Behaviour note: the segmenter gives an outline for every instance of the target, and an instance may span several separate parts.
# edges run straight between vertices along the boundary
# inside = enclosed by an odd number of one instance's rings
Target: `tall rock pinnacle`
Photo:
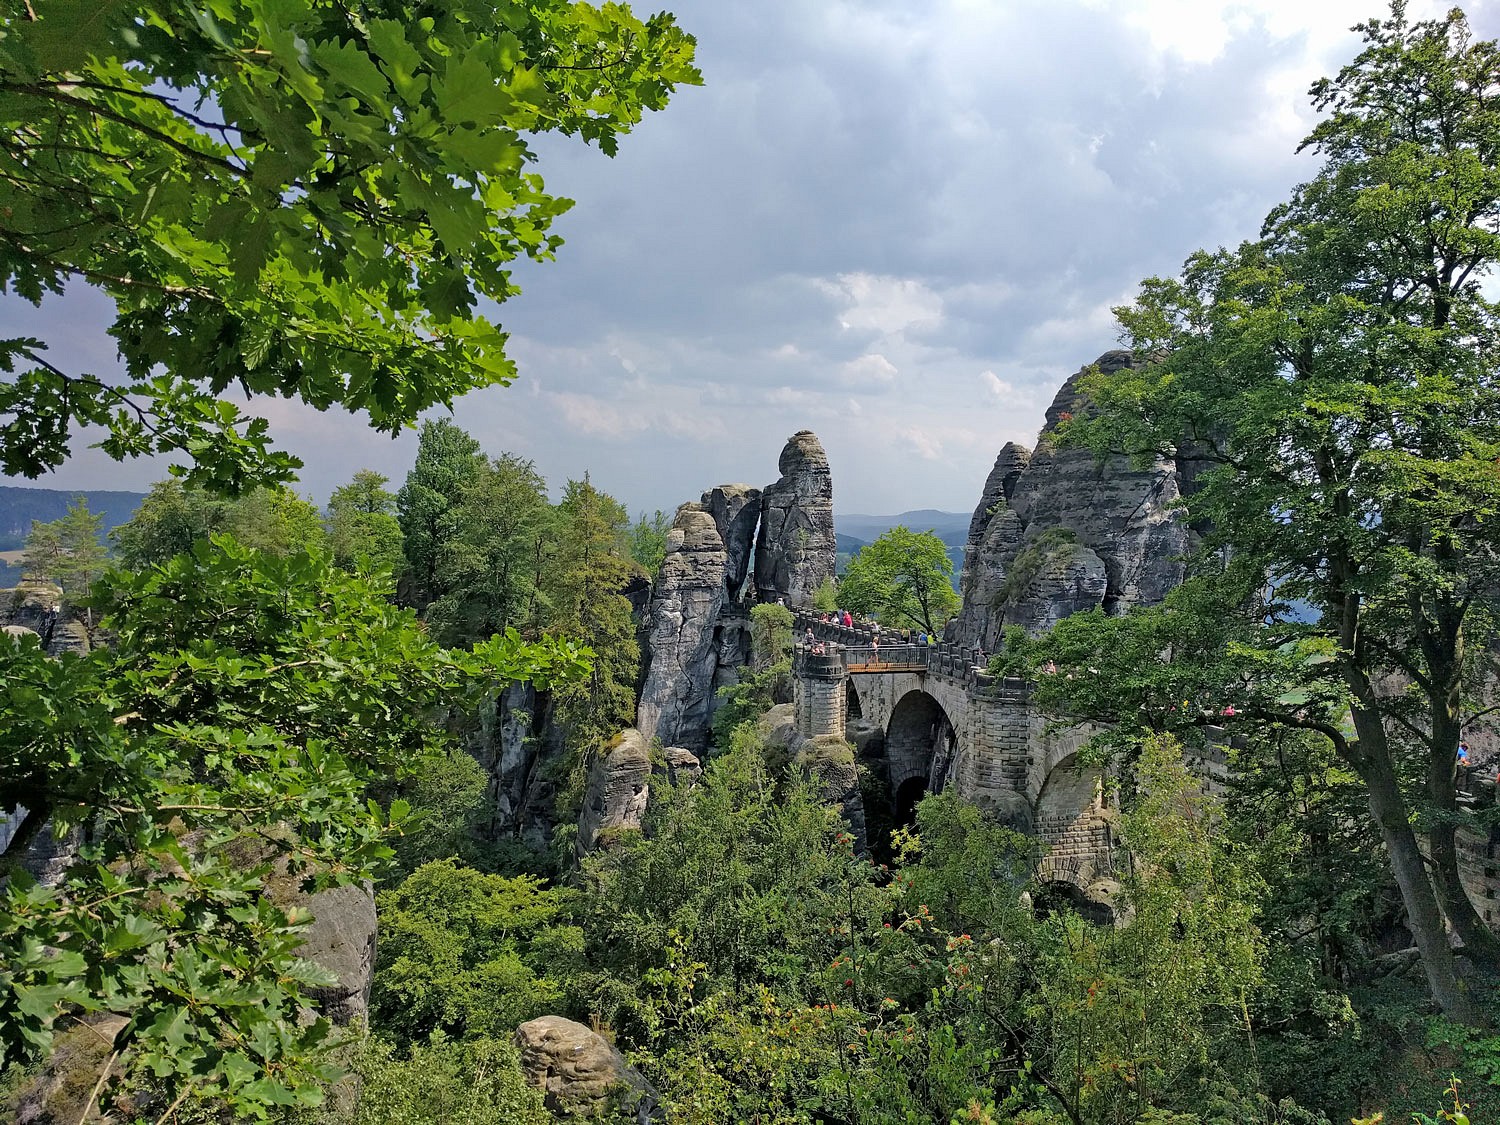
[[[823,582],[833,576],[836,562],[831,473],[827,457],[815,434],[804,429],[788,440],[779,458],[780,479],[763,490],[754,569],[758,600],[763,603],[782,600],[793,608],[807,607]]]

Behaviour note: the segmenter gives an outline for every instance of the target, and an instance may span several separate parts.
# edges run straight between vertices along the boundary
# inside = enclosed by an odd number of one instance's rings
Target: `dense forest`
[[[1049,419],[1043,443],[1136,462],[1169,454],[1193,466],[1182,582],[1155,602],[1009,630],[983,675],[1025,683],[1051,724],[1079,727],[1111,829],[1113,889],[1105,911],[1038,876],[1043,842],[952,789],[855,831],[785,735],[799,610],[852,610],[890,629],[937,635],[959,606],[949,551],[938,537],[895,527],[800,605],[754,604],[745,664],[721,690],[702,759],[650,744],[650,799],[638,826],[580,838],[594,766],[626,750],[643,675],[645,607],[683,533],[661,511],[635,518],[588,474],[562,483],[430,416],[402,482],[365,469],[319,504],[296,493],[294,460],[271,445],[267,423],[218,398],[228,387],[361,411],[389,431],[475,387],[510,381],[504,334],[473,309],[513,294],[507,263],[558,249],[547,225],[564,207],[531,171],[527,135],[558,131],[613,152],[622,134],[696,75],[692,40],[666,15],[641,21],[620,5],[139,0],[115,5],[12,5],[0,23],[0,284],[37,303],[84,279],[113,296],[127,384],[57,368],[38,339],[0,340],[0,470],[34,475],[63,461],[80,428],[101,427],[110,456],[168,453],[178,467],[107,540],[86,504],[32,526],[15,603],[33,615],[0,635],[0,1102],[17,1121],[544,1124],[564,1117],[681,1123],[1167,1123],[1468,1122],[1500,1110],[1500,945],[1465,887],[1460,852],[1498,829],[1493,777],[1459,770],[1496,710],[1500,555],[1500,310],[1483,285],[1500,262],[1500,48],[1473,38],[1461,12],[1413,23],[1400,5],[1363,27],[1362,53],[1313,89],[1319,169],[1240,247],[1192,255],[1178,277],[1149,279],[1117,316],[1134,363],[1083,378],[1079,409]],[[368,976],[354,995],[305,948],[339,903],[379,920]],[[528,695],[520,744],[542,745],[523,817],[502,815],[495,780],[515,691]],[[527,1054],[563,1022],[589,1037],[557,1084],[533,1085]],[[1058,531],[1017,561],[998,602],[1042,578],[1070,539]],[[1194,771],[1209,747],[1228,761],[1221,786]],[[43,647],[60,622],[77,644]]]

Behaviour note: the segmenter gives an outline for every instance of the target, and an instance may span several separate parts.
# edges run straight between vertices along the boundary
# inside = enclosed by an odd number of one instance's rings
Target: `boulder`
[[[793,608],[809,608],[817,589],[834,575],[836,559],[831,476],[828,459],[815,434],[804,429],[789,439],[779,458],[780,479],[762,491],[760,524],[755,555],[755,581],[760,603],[782,602]]]
[[[664,751],[665,766],[663,771],[673,786],[684,785],[690,787],[696,783],[702,775],[703,767],[699,758],[684,747],[667,747]]]
[[[589,770],[579,823],[577,847],[580,856],[594,850],[608,833],[641,828],[648,801],[652,766],[649,745],[640,730],[629,728],[617,735],[595,759]]]
[[[301,899],[300,903],[313,915],[313,922],[301,933],[305,941],[298,954],[338,977],[336,984],[307,990],[319,1012],[337,1025],[344,1026],[364,1018],[368,1010],[375,963],[377,927],[375,900],[371,889],[361,884],[330,888]]]
[[[523,1072],[529,1084],[543,1091],[545,1108],[562,1118],[644,1123],[662,1119],[659,1095],[611,1043],[585,1025],[557,1016],[544,1016],[520,1025],[515,1033]]]
[[[716,667],[717,624],[725,596],[726,551],[713,516],[698,504],[684,504],[678,511],[653,592],[646,635],[646,667],[637,714],[637,727],[648,745],[653,740],[699,752],[707,746]]]
[[[804,741],[796,749],[796,761],[812,782],[821,801],[838,809],[853,833],[855,854],[864,854],[866,847],[866,818],[854,747],[838,735],[823,735]]]

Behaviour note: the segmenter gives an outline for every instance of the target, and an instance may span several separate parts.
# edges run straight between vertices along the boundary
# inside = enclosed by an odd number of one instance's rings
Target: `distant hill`
[[[12,564],[19,558],[8,553],[22,549],[33,521],[50,522],[65,515],[72,498],[83,495],[91,512],[104,515],[103,529],[107,532],[129,520],[146,494],[122,491],[59,490],[16,486],[0,486],[0,552],[7,556],[0,559],[0,586],[14,585],[20,578],[19,568]]]
[[[971,514],[946,512],[932,509],[921,509],[890,516],[858,515],[835,515],[836,547],[838,554],[838,572],[842,574],[848,557],[889,529],[899,525],[917,532],[933,531],[948,548],[947,553],[953,564],[955,585],[963,564],[963,548],[967,538]]]
[[[946,545],[962,547],[966,541],[972,513],[955,513],[929,509],[904,512],[893,516],[862,515],[858,514],[835,515],[836,532],[841,536],[872,541],[889,528],[902,525],[913,531],[933,531]]]

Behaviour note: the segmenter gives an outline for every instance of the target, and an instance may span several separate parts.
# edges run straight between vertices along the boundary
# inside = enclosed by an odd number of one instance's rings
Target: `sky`
[[[887,514],[918,508],[969,511],[1003,443],[1033,443],[1053,394],[1068,375],[1119,343],[1110,308],[1129,300],[1143,278],[1173,273],[1191,252],[1254,237],[1265,214],[1316,167],[1294,151],[1314,120],[1306,88],[1358,52],[1351,24],[1384,13],[1375,0],[675,0],[679,23],[696,36],[704,86],[684,89],[626,138],[613,160],[564,137],[534,143],[549,190],[577,201],[554,229],[566,239],[556,262],[518,268],[523,293],[497,310],[521,373],[514,385],[469,394],[453,415],[490,452],[530,457],[555,490],[585,472],[635,512],[673,508],[719,482],[771,483],[785,438],[804,427],[816,431],[831,459],[836,511]],[[383,438],[352,415],[259,400],[277,443],[304,459],[301,490],[320,502],[362,467],[401,480],[415,455],[415,433]],[[0,296],[0,334],[42,336],[65,366],[104,373],[115,365],[106,299],[81,287],[40,308]],[[115,463],[86,450],[37,485],[60,488],[143,488],[165,475],[165,462]],[[1465,7],[1480,37],[1500,35],[1500,0],[1473,0]],[[1411,0],[1410,16],[1438,15],[1449,3]]]

